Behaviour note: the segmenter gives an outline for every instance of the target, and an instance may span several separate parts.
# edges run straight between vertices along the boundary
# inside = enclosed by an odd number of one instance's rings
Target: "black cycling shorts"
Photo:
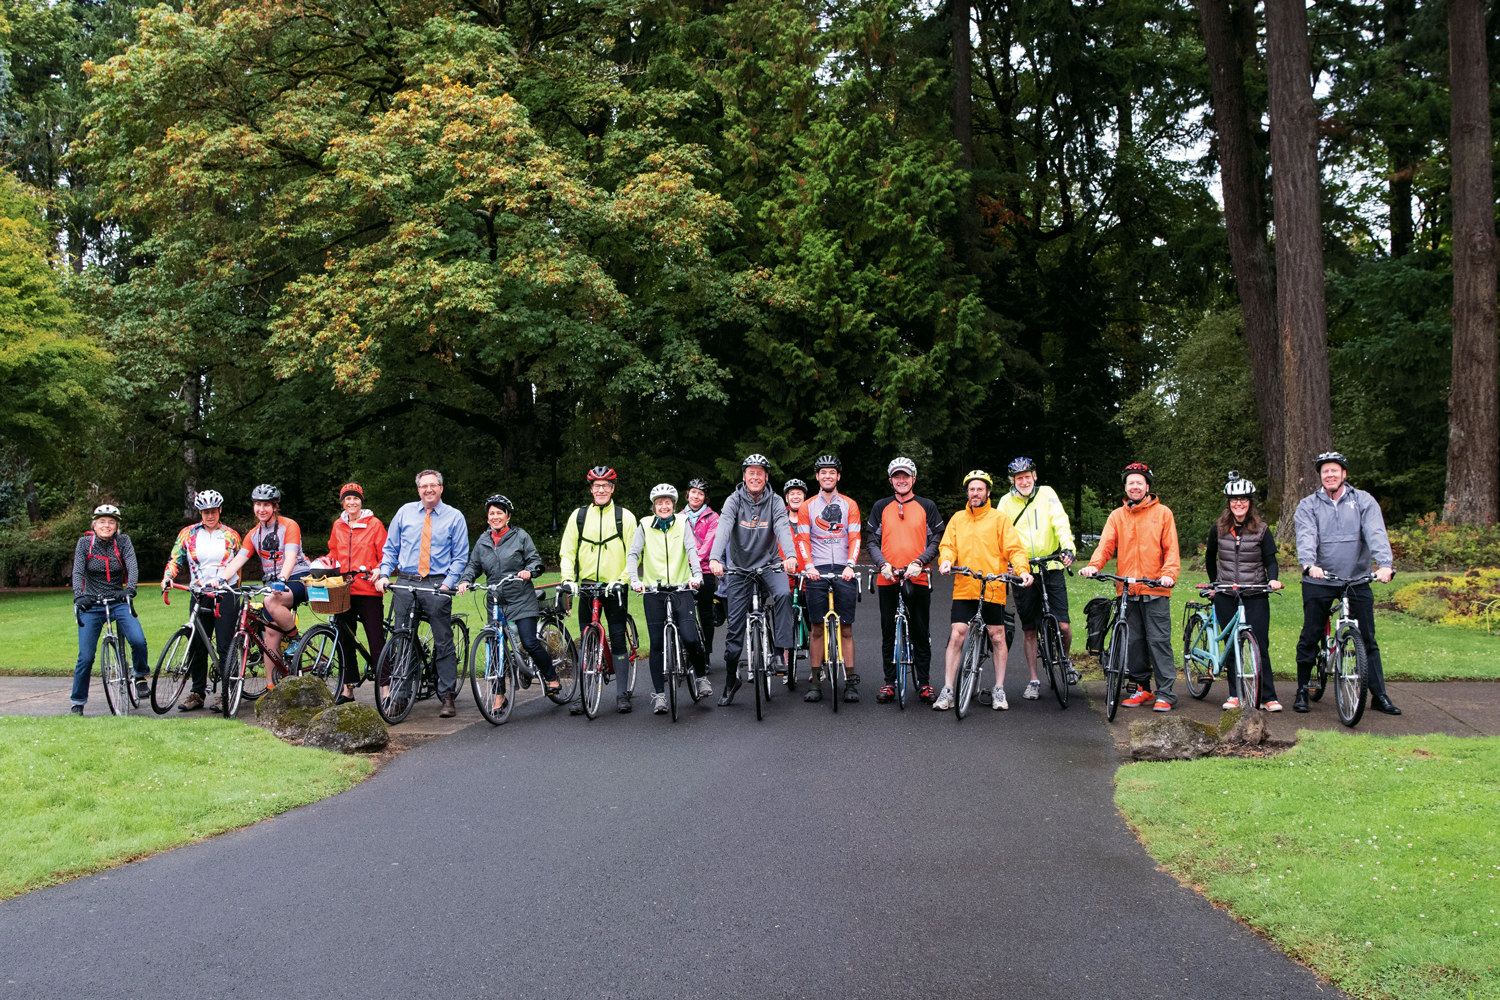
[[[828,609],[828,594],[831,586],[834,599],[834,607],[842,625],[853,625],[858,594],[859,578],[847,582],[841,579],[842,567],[819,566],[820,580],[806,580],[806,606],[809,624],[821,624]]]
[[[1043,613],[1043,608],[1040,590],[1042,585],[1046,586],[1050,611],[1059,623],[1070,622],[1068,610],[1065,571],[1060,568],[1035,575],[1033,585],[1029,587],[1012,586],[1011,590],[1015,597],[1017,611],[1024,631],[1039,631]]]
[[[979,603],[978,599],[952,600],[950,616],[950,623],[966,624],[972,619],[978,607]],[[1005,622],[1005,606],[997,603],[985,601],[983,612],[983,620],[987,625],[996,626],[1003,626]]]

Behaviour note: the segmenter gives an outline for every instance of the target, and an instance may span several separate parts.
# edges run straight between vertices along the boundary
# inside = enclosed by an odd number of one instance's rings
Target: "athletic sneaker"
[[[1222,705],[1223,710],[1228,710],[1240,707],[1240,698],[1231,696]]]
[[[1281,712],[1283,709],[1279,701],[1271,700],[1261,706],[1262,709],[1269,712]]]
[[[1071,685],[1078,685],[1081,681],[1081,676],[1077,670],[1071,664],[1066,668],[1067,676],[1067,683]]]
[[[933,704],[933,709],[937,711],[946,711],[953,708],[955,701],[954,692],[951,687],[944,687]]]
[[[1153,706],[1153,711],[1163,713],[1172,711],[1173,706],[1164,700],[1158,699]]]
[[[693,682],[697,687],[697,692],[700,699],[712,696],[712,683],[705,677],[697,677]]]
[[[1030,680],[1026,688],[1023,693],[1023,699],[1028,700],[1038,700],[1040,696],[1040,680]]]
[[[885,684],[879,690],[877,694],[877,703],[888,703],[894,700],[896,696],[895,684]]]
[[[936,698],[936,693],[931,685],[923,685],[919,692],[919,698],[922,702],[930,704],[934,702]]]
[[[1121,704],[1134,707],[1145,704],[1153,700],[1153,696],[1152,692],[1143,688],[1136,692],[1136,694],[1124,700]]]
[[[668,698],[666,693],[652,694],[652,710],[653,714],[665,714],[669,711]]]
[[[993,689],[991,696],[991,706],[993,710],[1007,710],[1009,706],[1002,686],[996,685]]]

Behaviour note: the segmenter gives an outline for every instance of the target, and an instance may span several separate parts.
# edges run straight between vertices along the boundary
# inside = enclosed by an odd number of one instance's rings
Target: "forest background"
[[[750,451],[768,454],[778,484],[827,450],[843,456],[845,490],[867,505],[883,492],[886,461],[903,453],[920,465],[919,491],[956,510],[964,471],[1031,455],[1086,533],[1118,502],[1122,464],[1146,460],[1191,552],[1219,510],[1228,469],[1254,478],[1273,522],[1296,490],[1311,491],[1311,452],[1335,445],[1407,538],[1435,538],[1460,520],[1494,563],[1495,433],[1450,434],[1450,392],[1460,384],[1495,408],[1494,146],[1500,13],[1482,0],[1322,0],[1308,9],[1287,0],[948,0],[761,0],[637,3],[620,0],[242,0],[149,6],[120,0],[3,0],[0,211],[0,586],[61,584],[93,503],[115,500],[148,568],[162,561],[197,488],[221,491],[230,523],[246,526],[252,485],[273,482],[316,552],[344,481],[358,480],[383,518],[414,497],[413,474],[437,466],[476,530],[485,495],[506,492],[546,553],[597,463],[620,469],[620,500],[640,515],[652,484],[708,477],[717,506]],[[1479,247],[1479,354],[1454,366],[1454,179],[1455,107],[1450,35],[1462,14],[1481,118],[1488,249]],[[1314,262],[1281,231],[1298,192],[1273,175],[1276,80],[1302,86]],[[1281,395],[1306,346],[1324,362],[1324,423],[1302,421]],[[1487,500],[1455,504],[1453,441],[1467,442]],[[1327,310],[1299,329],[1279,293]]]

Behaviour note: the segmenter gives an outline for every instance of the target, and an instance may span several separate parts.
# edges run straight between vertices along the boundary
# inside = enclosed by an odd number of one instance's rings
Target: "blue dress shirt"
[[[469,552],[469,540],[465,518],[455,508],[440,502],[432,511],[432,527],[429,557],[430,574],[445,574],[443,586],[455,587],[467,563]],[[387,576],[394,571],[411,575],[418,573],[425,509],[419,500],[402,506],[390,523],[379,572],[380,576]]]

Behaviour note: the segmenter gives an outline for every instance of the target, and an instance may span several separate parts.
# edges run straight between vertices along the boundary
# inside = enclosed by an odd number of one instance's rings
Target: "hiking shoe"
[[[616,704],[617,712],[621,714],[629,714],[632,710],[632,705],[631,698],[627,695],[621,694],[617,695]]]
[[[1000,686],[996,684],[991,694],[991,704],[992,710],[1008,710],[1009,706],[1004,689]]]
[[[1153,696],[1152,692],[1146,689],[1142,688],[1129,698],[1125,699],[1121,704],[1133,707],[1145,704],[1153,700]]]
[[[936,699],[936,692],[930,684],[922,686],[919,692],[919,698],[923,703],[932,704]]]
[[[955,701],[954,692],[951,687],[944,687],[933,704],[933,709],[937,711],[946,711],[953,708]]]
[[[888,703],[894,700],[896,696],[895,684],[888,684],[882,685],[877,694],[877,703]]]
[[[665,714],[669,711],[668,698],[666,694],[652,694],[652,710],[653,714]]]
[[[179,710],[184,712],[197,710],[203,708],[205,699],[203,694],[195,692],[191,692],[183,701],[179,706]]]
[[[1154,712],[1164,713],[1172,711],[1173,706],[1164,700],[1157,699],[1152,707]]]
[[[148,682],[143,680],[137,680],[135,689],[138,700],[143,701],[149,700],[150,692],[150,686]]]
[[[820,686],[816,683],[809,687],[804,697],[804,701],[809,703],[821,701],[823,697]]]
[[[860,678],[858,674],[850,673],[846,677],[843,701],[847,703],[854,703],[859,701],[858,687],[860,682]]]
[[[1230,710],[1240,707],[1240,700],[1238,697],[1230,696],[1222,705],[1223,710]]]
[[[1279,712],[1283,710],[1283,708],[1279,701],[1273,699],[1260,706],[1262,710],[1270,712]]]
[[[79,716],[83,716],[84,712],[84,705],[71,705],[70,714]]]
[[[712,683],[705,677],[699,676],[692,681],[696,686],[696,690],[699,698],[706,698],[712,696]]]
[[[1034,679],[1029,681],[1026,688],[1023,693],[1023,699],[1028,700],[1038,700],[1040,696],[1040,690],[1041,686],[1039,680]]]

